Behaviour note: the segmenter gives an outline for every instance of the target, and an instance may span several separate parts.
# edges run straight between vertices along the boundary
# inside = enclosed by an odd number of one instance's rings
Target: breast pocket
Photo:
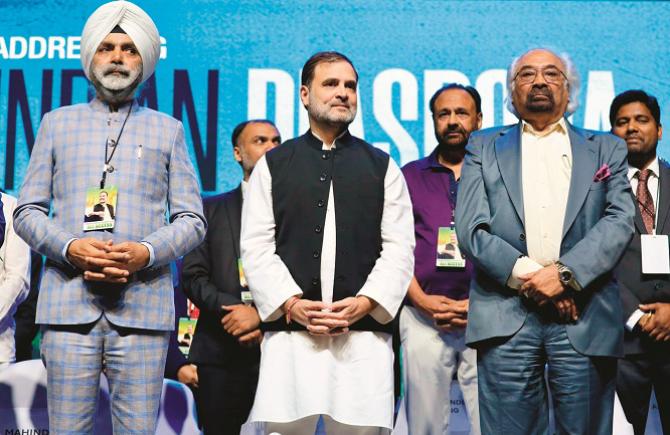
[[[115,167],[115,172],[108,177],[108,183],[117,185],[126,202],[132,198],[133,204],[140,205],[155,202],[162,202],[166,195],[168,180],[168,156],[167,151],[137,143],[120,144],[112,163]]]
[[[132,171],[131,176],[137,188],[149,191],[153,190],[158,186],[163,186],[167,185],[168,179],[168,156],[164,150],[153,148],[143,145],[136,145],[130,158]]]

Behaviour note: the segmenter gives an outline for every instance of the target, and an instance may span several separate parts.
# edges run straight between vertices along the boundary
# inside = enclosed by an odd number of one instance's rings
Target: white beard
[[[99,83],[105,88],[111,91],[119,91],[127,88],[134,84],[137,80],[142,71],[141,67],[132,70],[125,67],[109,65],[101,65],[92,68],[93,74]],[[128,75],[118,75],[108,74],[108,72],[117,70]]]

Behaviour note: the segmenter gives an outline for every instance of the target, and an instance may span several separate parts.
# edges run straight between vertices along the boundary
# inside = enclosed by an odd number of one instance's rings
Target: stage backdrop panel
[[[514,116],[505,110],[505,71],[512,58],[528,48],[543,45],[571,54],[582,77],[580,107],[572,121],[579,127],[609,130],[608,111],[613,95],[629,88],[642,88],[658,96],[667,123],[670,97],[670,63],[667,40],[670,24],[670,4],[657,2],[505,2],[369,1],[333,0],[326,2],[302,1],[237,1],[185,0],[160,1],[136,0],[156,21],[163,38],[162,57],[155,75],[141,91],[142,103],[184,120],[189,150],[205,193],[227,190],[237,185],[242,174],[232,156],[229,136],[235,124],[249,118],[270,118],[276,122],[284,140],[305,132],[308,123],[298,97],[301,65],[314,51],[336,49],[350,56],[360,72],[359,113],[351,131],[388,152],[400,165],[428,154],[436,146],[427,102],[434,91],[446,81],[474,84],[483,96],[484,127],[516,122]],[[13,193],[20,187],[42,114],[61,105],[84,102],[92,96],[79,62],[79,36],[86,18],[103,1],[25,0],[18,2],[0,0],[0,186]],[[661,145],[660,156],[670,157],[665,141]]]

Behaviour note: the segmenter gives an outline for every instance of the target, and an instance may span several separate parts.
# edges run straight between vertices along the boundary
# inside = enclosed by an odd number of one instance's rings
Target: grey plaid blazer
[[[111,162],[115,170],[107,175],[106,186],[118,186],[115,228],[111,231],[83,232],[87,188],[99,187],[105,156],[105,144],[108,139],[116,139],[130,104],[113,113],[98,98],[89,103],[63,107],[46,114],[42,120],[14,215],[14,229],[32,248],[48,258],[41,284],[36,317],[36,323],[54,325],[85,324],[97,320],[103,312],[112,323],[119,326],[155,330],[173,330],[174,323],[173,287],[169,263],[199,245],[203,239],[206,229],[198,183],[186,149],[182,124],[172,117],[132,103],[132,110]],[[64,250],[71,239],[88,236],[103,240],[148,242],[154,249],[153,265],[134,274],[125,285],[85,282],[81,271],[71,266],[64,257]]]

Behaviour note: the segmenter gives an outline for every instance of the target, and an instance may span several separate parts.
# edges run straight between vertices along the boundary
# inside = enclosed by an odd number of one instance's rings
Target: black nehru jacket
[[[333,186],[336,229],[336,248],[333,301],[356,295],[365,283],[381,253],[381,224],[384,202],[384,182],[390,156],[347,132],[339,139],[331,152],[323,150],[323,143],[310,132],[289,141],[265,154],[272,180],[272,194],[275,225],[276,251],[303,292],[303,299],[322,300],[320,276],[323,236],[331,179]],[[349,329],[392,332],[392,324],[382,325],[368,315],[353,325]],[[263,330],[305,330],[303,326],[295,322],[288,324],[282,319],[262,325]]]

